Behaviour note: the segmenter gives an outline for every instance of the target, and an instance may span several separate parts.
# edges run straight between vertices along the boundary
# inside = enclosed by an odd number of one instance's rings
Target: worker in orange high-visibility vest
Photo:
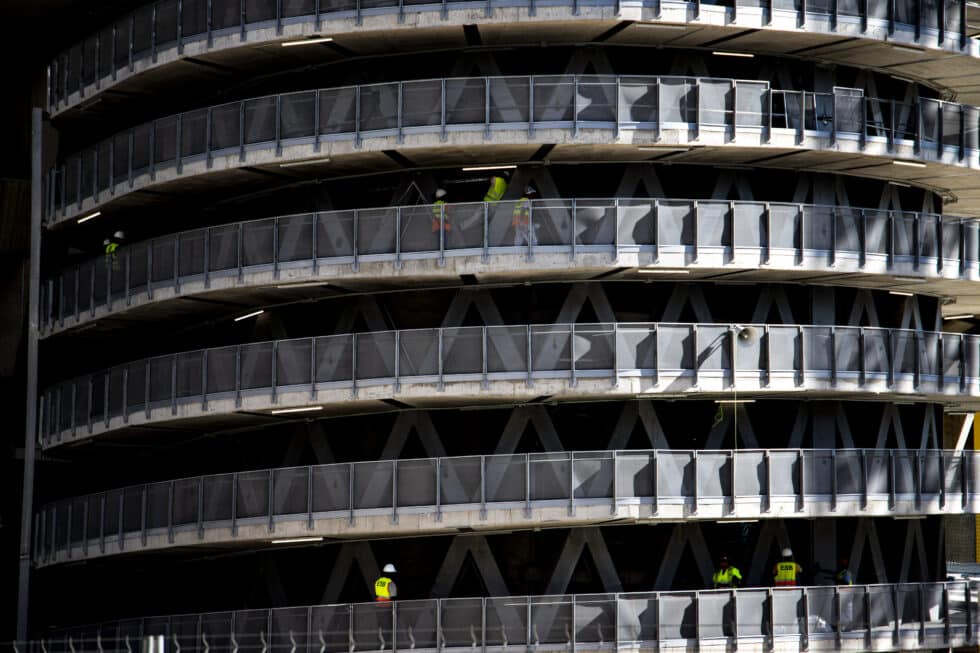
[[[797,586],[799,575],[803,572],[802,568],[793,558],[793,551],[789,548],[784,548],[781,553],[782,557],[780,561],[775,565],[773,570],[774,578],[774,585],[780,587]]]
[[[512,226],[514,230],[514,246],[530,245],[533,246],[537,245],[537,240],[535,231],[538,225],[532,224],[531,205],[531,201],[537,200],[537,191],[534,187],[529,185],[526,189],[524,193],[515,204],[512,214]]]
[[[436,235],[440,230],[440,224],[447,235],[451,230],[451,226],[446,208],[447,203],[446,199],[447,191],[439,187],[435,193],[435,200],[432,205],[432,211],[433,215],[431,231]]]

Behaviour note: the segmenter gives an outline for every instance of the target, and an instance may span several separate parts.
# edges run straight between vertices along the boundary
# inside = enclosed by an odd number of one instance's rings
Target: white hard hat
[[[113,235],[114,238],[121,239],[125,237],[123,231],[119,230],[120,231],[116,231]]]
[[[525,190],[525,194],[537,194],[537,190],[532,186],[529,185]]]
[[[789,548],[784,548],[781,553],[783,557],[792,557],[793,553],[791,549]]]
[[[394,565],[390,563],[389,563],[384,566],[383,571],[385,573],[396,573],[396,569]]]
[[[447,193],[444,189],[440,188],[438,189],[437,189],[435,193],[435,197],[438,199],[439,198],[445,197]]]
[[[103,245],[106,246],[110,244],[110,240],[107,238],[103,240]]]

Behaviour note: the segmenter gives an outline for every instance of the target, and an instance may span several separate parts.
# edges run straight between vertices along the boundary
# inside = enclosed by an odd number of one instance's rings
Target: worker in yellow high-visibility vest
[[[740,571],[737,567],[730,565],[727,554],[722,554],[719,561],[719,568],[713,575],[712,581],[715,589],[722,589],[735,588],[739,587],[742,581],[742,577]]]
[[[793,558],[793,551],[789,548],[782,549],[782,559],[775,565],[773,570],[774,578],[774,585],[778,587],[789,586],[797,586],[799,576],[802,572],[802,568]]]
[[[484,202],[500,202],[508,189],[509,172],[505,171],[491,177],[489,187],[483,199]]]
[[[376,580],[374,586],[375,596],[375,600],[379,602],[384,602],[394,600],[397,596],[397,587],[393,579],[390,577],[396,573],[396,569],[393,564],[389,563],[383,567],[383,575]]]

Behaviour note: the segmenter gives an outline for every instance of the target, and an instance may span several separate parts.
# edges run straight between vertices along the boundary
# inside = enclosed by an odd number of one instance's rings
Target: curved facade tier
[[[906,517],[980,512],[980,453],[971,451],[853,449],[671,450],[583,451],[358,462],[254,471],[180,479],[102,492],[49,504],[36,515],[38,534],[34,555],[36,564],[45,565],[131,552],[180,547],[265,544],[275,540],[312,538],[349,539],[527,528],[528,524],[547,523],[550,528],[573,525],[672,522],[679,520],[744,520],[854,516]]]
[[[36,650],[87,652],[103,646],[125,651],[133,639],[153,635],[186,650],[256,648],[279,650],[301,647],[330,653],[369,652],[392,650],[508,650],[513,647],[566,651],[605,651],[609,649],[731,651],[736,645],[739,650],[882,651],[951,648],[973,644],[980,635],[980,617],[975,599],[980,583],[963,581],[940,583],[916,583],[799,588],[754,588],[693,592],[644,592],[616,594],[486,597],[296,607],[125,620],[68,631],[36,644]]]
[[[980,244],[977,221],[929,213],[755,201],[580,198],[530,201],[529,216],[537,237],[533,243],[516,238],[512,221],[518,201],[392,207],[306,213],[191,230],[119,248],[112,258],[102,257],[71,268],[44,284],[42,296],[42,328],[49,334],[178,298],[244,288],[288,288],[288,284],[374,282],[402,279],[414,283],[455,281],[467,274],[496,281],[560,278],[588,278],[603,271],[625,266],[690,274],[689,279],[736,271],[755,271],[755,281],[781,281],[789,271],[848,275],[826,281],[853,286],[907,288],[959,299],[948,311],[980,313],[980,301],[970,289],[980,278]]]
[[[879,328],[796,325],[642,324],[561,324],[442,328],[336,335],[200,350],[138,361],[60,384],[45,391],[42,445],[55,446],[128,427],[258,411],[271,414],[295,408],[336,412],[385,408],[384,399],[408,400],[412,405],[523,402],[543,396],[559,399],[617,398],[643,396],[677,399],[708,393],[729,398],[733,392],[761,394],[817,393],[821,396],[847,395],[921,399],[965,407],[977,405],[980,394],[980,336]]]
[[[959,212],[980,213],[980,176],[963,172],[980,169],[980,111],[975,107],[922,98],[909,103],[865,97],[848,88],[832,93],[774,89],[765,81],[685,77],[641,77],[545,75],[541,76],[458,78],[398,82],[275,95],[187,112],[142,125],[68,158],[48,178],[47,224],[88,219],[97,212],[127,208],[147,199],[138,189],[182,192],[188,183],[242,183],[233,176],[249,168],[297,163],[353,173],[383,165],[385,149],[410,152],[416,165],[451,166],[461,164],[525,161],[538,145],[557,144],[548,157],[552,161],[595,159],[638,161],[661,155],[674,163],[752,164],[861,174],[928,187],[957,198]],[[881,119],[881,108],[887,107],[889,119]]]
[[[587,41],[612,28],[638,21],[640,26],[611,37],[610,42],[662,43],[676,38],[684,25],[686,47],[711,47],[711,42],[722,37],[728,49],[794,54],[805,44],[806,55],[821,61],[887,68],[892,73],[950,90],[971,101],[976,94],[968,79],[979,70],[977,42],[968,36],[966,0],[944,0],[936,5],[914,0],[825,3],[792,1],[726,0],[718,3],[609,0],[583,2],[579,0],[460,1],[425,4],[390,0],[254,0],[241,4],[219,0],[168,0],[147,5],[70,48],[48,67],[49,110],[55,115],[83,105],[109,90],[133,94],[160,82],[165,75],[192,78],[197,71],[185,61],[220,59],[223,65],[241,66],[265,48],[325,35],[349,49],[362,53],[378,51],[375,41],[382,31],[388,48],[409,49],[423,29],[431,43],[453,47],[462,43],[461,26],[477,23],[486,43],[508,44],[507,25],[519,22],[525,39],[542,42]],[[855,61],[853,49],[860,49],[864,59]],[[894,43],[906,46],[896,53]]]

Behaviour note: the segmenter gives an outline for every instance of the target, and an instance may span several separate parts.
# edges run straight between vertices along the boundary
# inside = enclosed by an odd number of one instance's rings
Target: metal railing
[[[344,266],[356,271],[362,262],[394,261],[397,268],[407,261],[467,256],[488,260],[491,255],[567,253],[571,262],[583,254],[609,253],[611,266],[620,254],[645,253],[652,263],[671,267],[733,265],[845,269],[848,264],[856,271],[972,279],[980,278],[980,244],[977,221],[936,214],[836,206],[752,201],[578,198],[528,201],[528,227],[514,226],[513,217],[518,201],[389,207],[305,213],[190,230],[120,247],[114,256],[104,256],[70,268],[42,285],[41,324],[49,330],[95,318],[97,309],[109,313],[126,310],[134,300],[152,301],[154,292],[165,289],[179,295],[184,284],[197,283],[207,290],[214,279],[229,279],[246,286],[245,274],[272,271],[277,279],[281,272],[300,269],[325,278],[327,266]]]
[[[272,469],[184,478],[106,491],[46,504],[35,516],[35,563],[44,564],[134,550],[171,546],[181,532],[203,542],[207,532],[218,529],[230,540],[266,539],[285,528],[322,532],[323,520],[337,520],[353,528],[358,518],[377,516],[397,525],[400,515],[424,512],[441,522],[444,512],[471,511],[474,525],[487,519],[490,510],[523,508],[525,517],[531,518],[535,509],[559,507],[579,523],[588,516],[576,513],[577,508],[598,508],[598,519],[607,520],[621,508],[641,504],[651,507],[649,518],[714,519],[724,517],[780,518],[840,514],[906,515],[978,512],[980,497],[975,484],[980,478],[980,451],[850,449],[749,449],[721,450],[581,451],[373,461]],[[239,526],[260,526],[240,533]],[[213,531],[206,543],[216,544]]]
[[[282,156],[283,148],[301,144],[306,158],[326,141],[345,141],[359,149],[364,138],[404,138],[406,134],[439,134],[441,138],[458,131],[480,131],[491,141],[496,130],[520,130],[533,137],[536,129],[565,129],[577,136],[581,129],[609,131],[614,135],[626,130],[649,131],[657,140],[665,129],[681,130],[686,138],[718,131],[727,142],[737,133],[753,132],[766,141],[773,130],[793,133],[795,144],[803,144],[806,133],[828,136],[835,146],[839,140],[878,141],[892,152],[897,146],[914,147],[914,156],[928,160],[940,158],[947,164],[977,167],[980,108],[924,98],[909,103],[865,97],[859,89],[838,89],[833,93],[770,89],[768,82],[729,79],[659,76],[544,75],[528,76],[431,79],[314,90],[257,98],[189,111],[134,127],[69,158],[48,173],[46,215],[49,223],[71,218],[89,201],[97,205],[119,195],[155,181],[157,173],[166,170],[181,175],[185,164],[201,161],[205,172],[217,157],[225,157],[227,165],[244,165],[251,150],[273,148],[276,156]]]
[[[462,382],[467,393],[479,391],[494,382],[519,382],[531,388],[537,380],[561,381],[571,387],[580,381],[607,380],[613,394],[623,378],[642,379],[652,393],[677,393],[690,388],[700,391],[822,389],[832,391],[880,391],[963,398],[980,396],[980,336],[883,328],[834,326],[640,323],[585,323],[439,328],[360,333],[263,342],[185,352],[131,362],[51,387],[42,396],[40,439],[45,446],[92,435],[96,425],[101,431],[124,427],[137,414],[147,421],[176,419],[194,414],[193,406],[209,413],[237,410],[247,398],[251,409],[330,402],[317,393],[341,390],[348,400],[366,386],[392,386],[393,395],[412,384],[423,384],[435,393],[445,392],[447,383]],[[641,387],[631,383],[627,392],[636,393]],[[220,400],[229,402],[219,407],[208,403]]]
[[[489,18],[495,8],[524,7],[534,16],[538,0],[481,0],[473,1],[445,0],[425,4],[415,0],[164,0],[143,6],[62,53],[48,67],[49,106],[52,112],[69,103],[69,97],[77,93],[79,101],[135,70],[137,65],[152,66],[161,52],[174,51],[181,55],[186,44],[203,42],[211,49],[214,36],[241,35],[235,45],[256,37],[254,31],[274,28],[274,38],[280,37],[284,27],[311,22],[318,33],[323,21],[345,21],[353,17],[355,25],[360,25],[363,17],[396,13],[402,20],[406,12],[439,12],[445,21],[450,9],[467,9],[483,6]],[[652,8],[659,17],[663,9],[682,8],[697,20],[703,7],[722,6],[734,21],[740,9],[766,11],[766,24],[771,24],[774,11],[796,14],[801,29],[836,32],[839,22],[859,20],[862,35],[876,37],[884,26],[890,40],[901,37],[901,32],[913,32],[914,42],[934,47],[952,45],[962,50],[968,46],[965,0],[942,0],[936,4],[915,0],[880,0],[828,2],[824,0],[736,0],[680,2],[645,0],[636,3],[628,0],[566,0],[558,4],[578,13],[580,4],[589,7],[612,7],[617,14],[622,7]],[[823,16],[831,17],[831,27],[824,26]],[[550,8],[557,4],[551,1],[540,3]],[[818,19],[807,25],[807,15]]]
[[[310,606],[131,619],[73,629],[20,647],[19,653],[133,653],[142,638],[162,636],[167,650],[195,653],[248,650],[299,653],[343,653],[409,650],[436,651],[545,651],[692,650],[730,651],[741,645],[757,650],[904,650],[959,647],[978,641],[977,582],[951,582],[601,594],[459,598]]]

